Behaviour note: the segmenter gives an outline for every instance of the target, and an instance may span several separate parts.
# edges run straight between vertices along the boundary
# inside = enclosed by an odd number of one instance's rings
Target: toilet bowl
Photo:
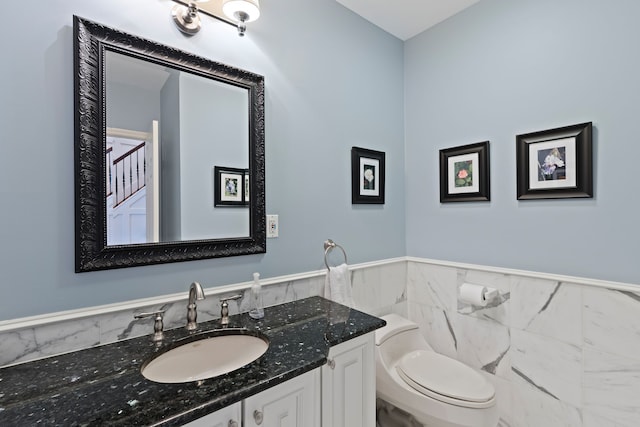
[[[375,332],[376,356],[376,389],[377,397],[412,415],[419,422],[429,427],[496,427],[498,419],[494,386],[478,372],[456,360],[434,352],[422,336],[416,324],[398,315],[391,314],[382,317],[388,324]]]

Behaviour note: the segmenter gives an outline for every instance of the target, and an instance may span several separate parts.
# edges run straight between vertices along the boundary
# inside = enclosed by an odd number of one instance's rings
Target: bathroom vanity
[[[303,427],[338,427],[375,426],[375,372],[373,356],[373,337],[371,332],[330,348],[327,364],[289,380],[227,407],[187,424],[190,427],[209,427],[213,426],[228,427],[254,427],[263,426],[276,427],[284,425],[293,425]]]
[[[259,359],[242,368],[217,377],[183,383],[159,383],[148,380],[140,373],[144,364],[163,351],[175,341],[205,331],[222,328],[218,320],[199,324],[195,333],[182,328],[165,331],[163,342],[155,344],[150,335],[16,365],[0,369],[0,425],[176,425],[265,426],[278,426],[276,419],[299,420],[294,425],[309,427],[371,426],[375,424],[375,376],[373,356],[373,331],[385,325],[383,320],[318,297],[310,298],[266,308],[264,318],[257,322],[244,313],[229,317],[229,328],[242,328],[262,334],[269,339],[269,348]]]

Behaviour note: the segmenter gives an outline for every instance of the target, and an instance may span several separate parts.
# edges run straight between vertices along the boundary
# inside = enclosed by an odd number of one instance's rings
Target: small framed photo
[[[352,184],[352,204],[384,204],[385,192],[385,152],[376,151],[357,147],[352,147],[351,154]]]
[[[593,198],[592,153],[592,123],[588,122],[559,128],[518,135],[516,137],[517,171],[517,200],[536,199],[577,198]]]
[[[231,168],[226,167],[214,166],[214,206],[245,206],[249,203],[245,198],[245,183],[249,172],[245,169]]]
[[[246,170],[244,176],[244,201],[248,204],[250,199],[249,197],[250,193],[249,188],[250,190],[250,179],[249,170]]]
[[[489,141],[477,143],[440,150],[440,202],[490,201],[490,181]]]

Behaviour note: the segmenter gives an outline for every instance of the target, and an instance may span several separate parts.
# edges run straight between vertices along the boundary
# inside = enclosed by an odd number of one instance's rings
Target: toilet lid
[[[495,388],[483,376],[468,366],[458,361],[431,351],[418,350],[405,355],[397,365],[397,372],[405,382],[417,391],[436,399],[461,406],[474,407],[484,407],[495,397]]]

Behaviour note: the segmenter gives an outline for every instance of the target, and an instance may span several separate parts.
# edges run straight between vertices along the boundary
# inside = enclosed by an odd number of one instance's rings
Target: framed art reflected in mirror
[[[244,169],[215,166],[214,169],[214,207],[227,206],[244,207],[248,206],[249,194],[248,188],[249,174],[248,170]]]

